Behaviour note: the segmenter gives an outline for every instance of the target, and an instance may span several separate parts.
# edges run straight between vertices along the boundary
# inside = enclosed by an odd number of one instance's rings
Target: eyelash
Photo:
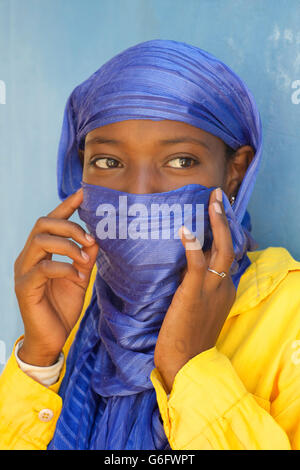
[[[175,157],[174,157],[167,162],[167,163],[175,160],[186,159],[193,162],[194,163],[190,166],[184,167],[178,167],[175,169],[184,169],[191,168],[200,163],[197,159],[190,156],[184,155],[180,155]],[[105,168],[101,168],[97,166],[96,162],[102,160],[112,160],[119,163],[118,160],[112,157],[97,157],[95,158],[90,160],[89,165],[96,167],[98,169],[114,169],[121,168],[118,166]],[[175,167],[170,167],[173,168]]]

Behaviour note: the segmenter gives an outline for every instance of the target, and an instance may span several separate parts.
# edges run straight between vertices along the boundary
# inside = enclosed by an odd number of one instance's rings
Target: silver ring
[[[224,272],[222,272],[220,273],[210,268],[207,268],[207,270],[215,274],[216,274],[222,278],[225,278],[226,277],[226,273]]]

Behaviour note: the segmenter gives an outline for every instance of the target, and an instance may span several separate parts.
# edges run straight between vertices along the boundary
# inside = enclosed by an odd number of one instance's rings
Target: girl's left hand
[[[181,239],[185,249],[187,261],[187,267],[182,281],[175,293],[160,330],[154,353],[154,362],[163,379],[168,393],[170,392],[175,377],[178,371],[191,359],[202,352],[215,346],[218,337],[235,299],[236,290],[231,278],[229,271],[234,258],[234,253],[231,235],[227,219],[222,202],[222,190],[218,188],[211,193],[208,210],[213,234],[213,242],[209,261],[205,256],[197,239],[189,233],[185,233],[185,227],[180,231]],[[226,277],[222,278],[216,274],[208,271],[208,267],[220,273],[225,271]]]

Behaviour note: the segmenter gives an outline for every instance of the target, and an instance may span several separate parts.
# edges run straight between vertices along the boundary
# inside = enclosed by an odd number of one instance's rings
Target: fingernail
[[[194,237],[194,236],[186,226],[182,226],[180,227],[181,233],[183,233],[185,237],[185,238],[189,239],[193,239]],[[180,235],[181,237],[181,234]]]
[[[221,202],[222,202],[223,199],[222,192],[221,188],[217,188],[215,191],[216,197],[217,200]]]
[[[86,232],[85,237],[89,242],[94,242],[95,241],[94,237],[89,234],[88,235]]]
[[[193,241],[189,242],[186,243],[186,250],[201,250],[202,248],[202,246],[199,240],[197,238]]]
[[[85,280],[85,274],[81,273],[83,272],[78,272],[78,277],[83,280],[84,278]]]
[[[222,210],[220,204],[217,202],[213,202],[213,205],[216,213],[221,214],[222,214]]]
[[[84,260],[89,261],[90,258],[89,257],[87,253],[85,253],[82,249],[81,251],[81,255]]]

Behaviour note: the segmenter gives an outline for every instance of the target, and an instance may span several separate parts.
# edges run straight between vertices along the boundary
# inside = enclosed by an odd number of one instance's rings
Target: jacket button
[[[44,422],[48,422],[53,418],[54,414],[52,410],[50,409],[43,409],[39,412],[38,416],[40,420],[40,421]]]

